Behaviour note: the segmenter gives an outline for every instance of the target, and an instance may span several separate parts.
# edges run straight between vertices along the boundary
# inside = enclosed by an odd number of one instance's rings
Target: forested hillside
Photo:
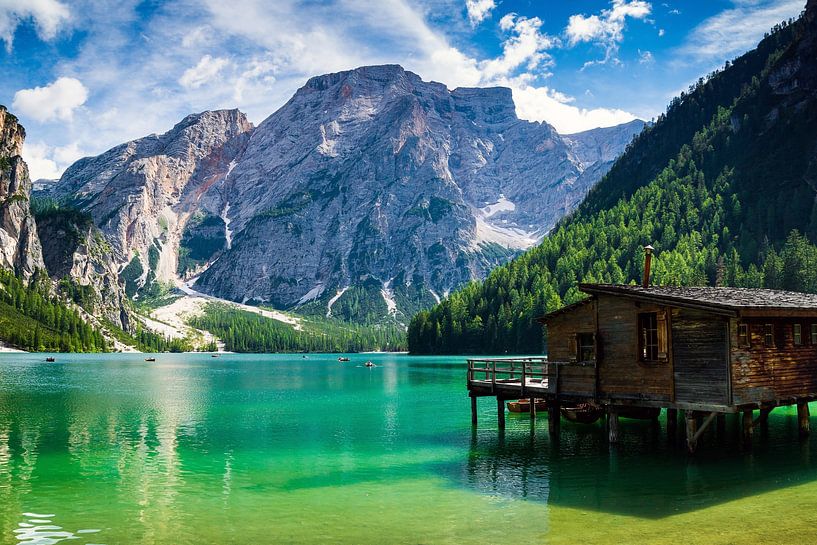
[[[541,245],[493,272],[484,282],[471,284],[427,312],[417,313],[409,328],[409,349],[415,353],[533,353],[542,351],[544,337],[534,318],[583,297],[576,287],[579,282],[629,283],[641,277],[641,246],[650,243],[658,250],[651,279],[655,285],[707,285],[718,284],[817,291],[817,209],[814,204],[817,181],[817,62],[813,56],[817,42],[817,18],[811,16],[780,26],[754,50],[697,84],[693,90],[671,103],[666,114],[642,134],[573,215],[561,222]]]

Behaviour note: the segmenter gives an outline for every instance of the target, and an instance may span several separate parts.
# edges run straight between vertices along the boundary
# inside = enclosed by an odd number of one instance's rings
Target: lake
[[[505,433],[497,431],[494,398],[480,399],[480,428],[472,431],[463,357],[411,357],[403,355],[350,355],[351,363],[339,363],[336,355],[226,355],[159,354],[155,363],[144,362],[144,355],[56,355],[56,364],[37,354],[1,354],[0,359],[0,543],[150,544],[273,544],[668,543],[805,543],[817,536],[817,432],[808,441],[798,441],[795,409],[779,409],[771,414],[767,431],[757,431],[751,452],[739,450],[736,418],[727,418],[726,437],[705,436],[694,459],[667,443],[662,416],[660,429],[648,422],[621,420],[621,444],[610,449],[601,424],[588,426],[563,422],[560,440],[550,440],[544,413],[533,426],[527,415],[509,415]],[[374,369],[359,366],[369,358],[378,365]]]

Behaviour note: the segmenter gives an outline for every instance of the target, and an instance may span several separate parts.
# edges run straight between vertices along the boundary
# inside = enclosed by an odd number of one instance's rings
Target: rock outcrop
[[[0,266],[14,270],[16,274],[24,278],[29,278],[39,269],[44,269],[41,247],[37,234],[35,221],[30,209],[30,198],[31,184],[26,163],[22,159],[22,148],[25,137],[25,130],[18,122],[16,117],[9,113],[5,107],[0,106]]]

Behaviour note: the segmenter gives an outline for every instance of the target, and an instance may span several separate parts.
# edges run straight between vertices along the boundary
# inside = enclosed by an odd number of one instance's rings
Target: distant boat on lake
[[[156,358],[154,357],[149,357],[144,359],[146,360],[144,361],[149,362],[155,362],[156,360]]]
[[[55,362],[55,358],[53,357],[48,357],[44,360],[47,362]]]

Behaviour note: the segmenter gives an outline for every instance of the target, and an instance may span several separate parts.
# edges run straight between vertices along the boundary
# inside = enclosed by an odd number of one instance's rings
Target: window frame
[[[764,323],[763,328],[763,342],[765,348],[776,348],[775,338],[774,323]]]
[[[659,322],[657,310],[649,312],[639,312],[637,316],[638,360],[643,363],[655,364],[661,362],[660,355]],[[653,327],[645,328],[644,323],[647,319],[652,323],[646,324]],[[649,339],[646,337],[650,335]]]
[[[792,324],[792,335],[793,345],[796,347],[800,347],[806,345],[803,341],[802,330],[802,325],[799,321]]]
[[[750,332],[749,323],[738,323],[737,334],[738,346],[742,348],[751,348]]]
[[[817,345],[817,323],[811,323],[810,326],[810,340],[812,345]]]
[[[596,349],[595,334],[591,332],[578,332],[576,335],[576,361],[580,362],[585,361],[596,361]],[[582,358],[583,350],[589,348],[591,357],[589,358]],[[582,343],[583,340],[588,341],[589,339],[589,343]]]

